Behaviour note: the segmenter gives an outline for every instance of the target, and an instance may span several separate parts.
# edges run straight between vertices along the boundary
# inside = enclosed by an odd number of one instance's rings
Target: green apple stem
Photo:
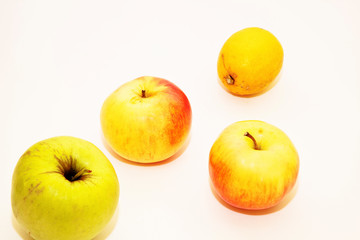
[[[260,148],[257,143],[254,137],[248,132],[247,132],[243,135],[247,137],[248,137],[253,141],[254,145],[254,149],[256,150],[260,150]]]
[[[140,97],[145,98],[146,98],[146,91],[144,90],[142,90],[142,96]]]
[[[71,181],[75,181],[76,180],[84,174],[87,173],[91,173],[92,171],[84,168],[82,169],[73,176],[72,175]]]

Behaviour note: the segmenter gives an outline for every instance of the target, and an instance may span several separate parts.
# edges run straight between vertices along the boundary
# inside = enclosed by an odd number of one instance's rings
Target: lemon
[[[243,29],[231,35],[224,44],[220,52],[217,65],[218,75],[224,87],[231,93],[238,96],[251,97],[266,92],[269,88],[273,86],[274,81],[279,74],[282,67],[284,54],[282,46],[276,37],[268,31],[257,27],[252,27]]]

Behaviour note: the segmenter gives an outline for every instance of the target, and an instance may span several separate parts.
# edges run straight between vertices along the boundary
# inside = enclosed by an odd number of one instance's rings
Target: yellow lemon
[[[240,96],[254,96],[263,93],[273,86],[274,81],[280,72],[283,62],[283,49],[280,43],[274,35],[268,31],[257,27],[252,27],[250,28],[246,28],[235,33],[225,42],[220,52],[217,65],[218,75],[224,87],[232,94]]]

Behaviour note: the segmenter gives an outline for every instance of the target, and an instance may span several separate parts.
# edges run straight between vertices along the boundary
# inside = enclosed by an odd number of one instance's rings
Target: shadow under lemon
[[[249,215],[265,215],[277,212],[281,210],[288,205],[290,201],[294,198],[297,192],[298,188],[298,182],[297,180],[293,188],[285,196],[281,201],[279,204],[267,209],[255,210],[249,210],[245,209],[237,208],[224,201],[218,194],[215,189],[210,178],[209,179],[209,183],[212,193],[219,202],[225,207],[235,212],[236,212]]]
[[[158,162],[150,163],[141,163],[132,161],[122,157],[113,150],[107,142],[103,135],[101,133],[101,137],[103,144],[107,150],[111,155],[120,161],[125,163],[137,166],[148,166],[146,167],[157,166],[167,164],[173,161],[179,157],[184,153],[190,142],[191,136],[191,131],[184,143],[181,147],[175,154],[168,158]]]

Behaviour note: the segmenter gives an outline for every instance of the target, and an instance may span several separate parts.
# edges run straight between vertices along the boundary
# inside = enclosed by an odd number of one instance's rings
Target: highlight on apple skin
[[[169,158],[179,151],[184,145],[188,137],[191,128],[192,112],[189,100],[179,87],[167,80],[160,78],[148,76],[144,76],[135,79],[124,84],[112,93],[105,101],[101,110],[101,124],[104,137],[107,143],[113,151],[122,157],[133,162],[144,163],[152,163],[162,161]]]
[[[89,142],[75,137],[64,136],[47,139],[39,142],[30,147],[20,158],[14,170],[12,181],[11,203],[14,217],[21,227],[32,237],[37,240],[88,240],[93,238],[102,231],[111,219],[117,207],[119,196],[119,185],[116,173],[111,163],[106,157],[96,146]]]
[[[286,134],[278,128],[265,122],[254,120],[240,121],[232,124],[223,131],[212,146],[209,156],[209,172],[211,181],[214,189],[221,199],[232,206],[240,209],[255,210],[267,209],[279,204],[295,185],[297,179],[299,168],[299,158],[296,149]]]

